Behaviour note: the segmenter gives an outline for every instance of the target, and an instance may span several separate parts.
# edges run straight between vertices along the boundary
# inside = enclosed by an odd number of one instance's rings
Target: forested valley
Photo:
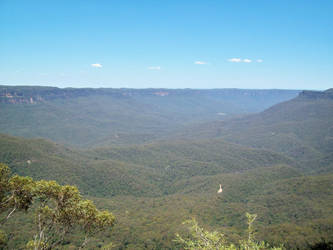
[[[58,222],[68,218],[68,210],[59,210],[60,198],[67,192],[71,193],[70,203],[63,208],[75,207],[77,212],[71,214],[70,229],[53,249],[76,249],[82,246],[88,249],[182,249],[192,242],[182,241],[191,234],[191,230],[202,230],[213,244],[220,240],[219,235],[210,232],[224,233],[223,240],[240,248],[243,239],[254,237],[255,242],[277,247],[295,249],[332,249],[333,223],[333,89],[321,91],[220,89],[205,90],[181,89],[84,89],[44,87],[0,86],[0,161],[5,172],[1,172],[1,204],[0,249],[25,249],[30,241],[30,246],[36,246],[38,231],[36,224],[36,211],[43,211],[45,215],[64,215],[56,218]],[[9,182],[13,184],[28,182],[33,191],[27,207],[21,206],[6,220],[12,204],[7,203]],[[89,207],[96,218],[90,222],[91,228],[84,226],[87,218],[82,215]],[[53,243],[57,242],[59,230],[53,226]],[[52,194],[44,205],[45,195]],[[50,203],[58,205],[49,205],[52,211],[44,209]],[[224,191],[218,193],[220,183]],[[83,241],[89,233],[89,241]],[[246,230],[250,224],[251,234]],[[185,221],[190,221],[190,230]]]

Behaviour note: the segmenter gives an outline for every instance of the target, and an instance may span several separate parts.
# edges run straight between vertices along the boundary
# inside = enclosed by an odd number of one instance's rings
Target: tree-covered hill
[[[275,244],[285,243],[292,247],[302,247],[319,242],[321,238],[328,239],[333,235],[328,223],[331,219],[332,175],[314,176],[303,176],[301,167],[293,165],[294,161],[279,154],[263,150],[251,149],[217,140],[208,143],[207,141],[163,142],[140,146],[105,148],[88,151],[73,150],[51,142],[40,139],[26,139],[3,135],[0,137],[1,161],[8,163],[15,172],[43,179],[56,179],[65,184],[76,184],[87,195],[96,201],[99,207],[111,209],[117,217],[118,222],[111,237],[112,241],[123,247],[127,245],[129,249],[140,248],[174,248],[173,238],[175,232],[182,230],[181,222],[190,217],[197,217],[200,223],[212,229],[220,229],[227,232],[231,240],[237,241],[245,226],[243,215],[245,211],[255,212],[259,214],[258,225],[258,236]],[[219,183],[223,183],[223,192],[221,196],[216,193]],[[270,238],[266,232],[269,228],[276,233]],[[283,240],[287,232],[293,232],[293,237]],[[309,242],[305,241],[303,233],[312,238]],[[324,225],[329,228],[319,230]]]
[[[183,189],[174,189],[172,186],[176,181],[198,176],[212,176],[221,173],[236,173],[256,168],[268,167],[273,165],[282,164],[287,164],[297,167],[297,162],[280,154],[269,151],[253,149],[233,144],[220,140],[199,141],[191,140],[186,141],[161,141],[149,144],[136,146],[99,148],[93,151],[97,157],[105,159],[115,159],[132,164],[137,164],[148,167],[154,171],[158,172],[160,176],[156,184],[163,190],[164,194],[169,194]]]
[[[183,133],[183,138],[196,136],[200,138],[218,138],[241,145],[255,148],[266,149],[285,154],[305,164],[310,161],[315,161],[324,163],[325,159],[329,158],[333,150],[333,93],[329,90],[324,92],[304,91],[297,97],[291,100],[275,105],[268,109],[260,113],[226,121],[219,121],[198,126]]]
[[[128,164],[114,160],[100,160],[97,158],[88,156],[80,152],[54,143],[43,139],[27,139],[0,134],[0,161],[9,165],[14,173],[31,176],[37,179],[53,179],[62,184],[66,184],[77,185],[84,194],[109,197],[118,194],[125,194],[150,195],[157,194],[160,192],[153,188],[150,183],[150,179],[154,179],[154,174],[143,167],[139,165]]]
[[[247,148],[219,140],[213,141],[162,142],[136,146],[99,148],[89,151],[81,151],[73,149],[42,139],[28,139],[0,134],[0,161],[9,165],[13,171],[23,175],[28,175],[38,179],[54,179],[61,183],[76,184],[84,194],[107,197],[123,194],[127,194],[143,196],[157,196],[182,191],[172,188],[173,184],[180,180],[198,176],[211,176],[221,173],[234,173],[256,168],[268,167],[279,164],[286,164],[297,166],[296,162],[289,158],[273,152]]]

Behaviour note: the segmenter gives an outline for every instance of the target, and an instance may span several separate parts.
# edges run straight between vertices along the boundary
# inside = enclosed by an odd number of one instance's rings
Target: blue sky
[[[276,1],[270,0],[253,1],[223,0],[212,1],[162,0],[157,1],[97,0],[64,1],[0,0],[0,85],[44,85],[64,87],[114,87],[145,88],[149,87],[180,88],[246,88],[325,89],[333,87],[333,1],[329,0]]]

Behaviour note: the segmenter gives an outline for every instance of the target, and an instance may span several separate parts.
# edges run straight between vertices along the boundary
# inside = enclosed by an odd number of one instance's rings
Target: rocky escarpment
[[[94,94],[94,89],[62,89],[54,87],[42,87],[14,86],[16,87],[8,86],[0,86],[0,103],[17,104],[34,104],[43,102],[47,100],[50,100],[62,98],[70,98],[82,96],[86,96]]]
[[[325,91],[302,91],[299,95],[299,97],[303,98],[318,99],[333,99],[333,88],[332,88]]]
[[[171,93],[175,95],[183,94],[187,91],[179,90],[148,89],[123,89],[101,88],[96,89],[92,88],[58,88],[54,87],[24,86],[0,86],[0,103],[15,104],[34,104],[56,99],[64,99],[82,97],[97,95],[102,96],[100,95],[125,98],[136,96],[155,96],[162,97],[167,96]]]
[[[282,98],[283,100],[295,97],[300,91],[298,90],[265,90],[231,89],[208,89],[204,90],[200,89],[151,89],[107,88],[62,88],[52,87],[30,86],[0,86],[0,103],[17,104],[34,104],[56,99],[63,99],[92,96],[108,96],[118,98],[146,97],[167,98],[171,96],[186,97],[192,96],[199,97],[208,97],[221,99],[233,102],[236,98],[249,99],[277,99],[276,103]]]
[[[29,96],[31,97],[25,96],[21,96],[14,92],[15,93],[9,93],[5,92],[7,93],[0,93],[0,103],[17,104],[35,104],[43,101],[43,98],[40,96],[39,95],[35,96]]]

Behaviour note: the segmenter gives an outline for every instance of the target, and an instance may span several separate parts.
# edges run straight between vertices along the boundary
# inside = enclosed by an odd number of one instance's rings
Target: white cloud
[[[150,66],[149,65],[148,70],[161,70],[161,67],[159,66]]]
[[[242,59],[240,58],[232,58],[228,59],[229,62],[233,62],[237,63],[242,62]]]
[[[90,65],[93,67],[96,68],[102,68],[103,67],[102,64],[98,63],[95,63]]]
[[[232,58],[228,59],[229,62],[236,63],[249,63],[253,62],[254,60],[246,58],[245,59],[239,58]],[[256,61],[256,62],[261,63],[264,61],[262,59],[258,59],[254,61]]]
[[[203,65],[207,64],[207,62],[201,61],[196,61],[193,63],[199,65]]]

